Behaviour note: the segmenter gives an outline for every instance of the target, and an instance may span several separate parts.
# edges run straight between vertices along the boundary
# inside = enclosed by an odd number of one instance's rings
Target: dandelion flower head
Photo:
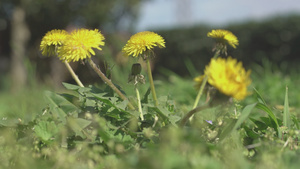
[[[249,93],[247,89],[251,82],[250,75],[250,71],[246,71],[242,66],[242,62],[238,62],[237,60],[230,57],[226,59],[220,57],[216,59],[212,59],[210,63],[205,69],[205,73],[208,77],[208,83],[216,88],[222,93],[228,96],[230,96],[238,100],[243,100]]]
[[[73,62],[85,59],[90,57],[95,54],[94,48],[99,50],[103,50],[99,47],[104,45],[104,37],[100,32],[98,29],[93,30],[83,29],[79,29],[73,31],[64,42],[64,44],[59,48],[58,52],[60,59],[69,62],[73,61]]]
[[[239,42],[236,36],[231,32],[227,30],[219,29],[215,30],[210,31],[212,32],[208,32],[207,36],[213,38],[214,38],[218,41],[217,42],[224,44],[228,43],[228,44],[234,48],[236,48],[237,45],[239,45]]]
[[[40,46],[40,50],[41,50],[43,55],[54,55],[56,54],[56,50],[58,46],[61,46],[68,35],[68,33],[64,30],[59,30],[55,29],[46,33],[44,37],[42,39]]]
[[[122,50],[125,55],[128,56],[132,55],[133,57],[137,57],[144,53],[147,50],[151,50],[156,46],[160,47],[161,48],[165,47],[165,42],[163,38],[159,35],[153,32],[147,31],[143,31],[145,32],[140,32],[132,36],[131,37],[128,41],[126,45],[124,46]]]

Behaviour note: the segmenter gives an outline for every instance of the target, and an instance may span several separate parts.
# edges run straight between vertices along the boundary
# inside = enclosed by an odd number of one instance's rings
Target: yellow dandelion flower
[[[104,45],[104,37],[100,32],[98,29],[93,30],[83,29],[79,29],[73,31],[64,42],[64,43],[58,50],[58,52],[60,59],[69,62],[73,61],[73,62],[85,59],[91,57],[91,55],[95,55],[93,48],[100,50],[103,50],[99,47]]]
[[[217,42],[224,44],[228,43],[228,44],[234,48],[236,48],[237,45],[239,45],[239,42],[236,36],[231,32],[227,30],[219,29],[215,30],[210,31],[212,32],[208,32],[207,36],[213,38],[217,39]]]
[[[40,50],[41,50],[43,55],[55,55],[57,47],[62,45],[64,40],[65,40],[68,35],[68,33],[64,30],[60,30],[54,29],[56,30],[52,30],[46,33],[44,37],[42,39],[40,46]]]
[[[206,75],[201,75],[199,76],[194,78],[194,82],[196,82],[195,87],[197,89],[199,89],[205,76]]]
[[[246,71],[242,66],[242,62],[238,62],[237,60],[230,57],[226,59],[220,57],[216,59],[212,59],[210,63],[205,69],[205,73],[208,77],[208,83],[216,88],[222,93],[228,96],[230,96],[238,100],[243,100],[249,93],[246,88],[251,84],[250,76],[250,71]]]
[[[160,47],[161,48],[165,47],[165,42],[163,38],[159,35],[153,32],[147,31],[143,31],[145,32],[140,32],[130,37],[130,38],[127,43],[123,48],[122,50],[125,55],[128,56],[132,55],[133,57],[137,57],[144,53],[147,50],[151,50],[156,46]]]

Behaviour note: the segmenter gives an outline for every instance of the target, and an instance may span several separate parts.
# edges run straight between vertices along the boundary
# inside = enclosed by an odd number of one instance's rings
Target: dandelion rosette
[[[205,69],[205,73],[208,77],[208,83],[216,88],[222,93],[228,96],[230,96],[238,100],[243,100],[249,93],[247,89],[251,82],[250,75],[251,71],[250,70],[246,71],[242,66],[242,62],[238,62],[237,60],[230,57],[226,59],[220,57],[216,59],[212,59],[210,63]]]
[[[95,54],[94,48],[99,50],[103,50],[99,46],[104,46],[104,42],[103,40],[105,39],[98,29],[93,30],[83,29],[79,29],[73,31],[64,42],[64,43],[60,48],[59,46],[58,52],[60,59],[69,62],[73,61],[73,62],[85,59],[90,57]]]
[[[210,31],[212,32],[208,32],[207,36],[213,38],[215,38],[216,39],[218,43],[220,43],[224,45],[226,45],[226,43],[227,43],[234,48],[236,48],[237,45],[239,45],[239,42],[236,36],[231,32],[227,30],[219,29],[215,30]]]
[[[163,48],[165,47],[165,42],[163,38],[159,35],[153,32],[147,31],[143,31],[145,32],[140,32],[130,37],[130,38],[127,43],[123,48],[122,50],[125,55],[128,56],[132,55],[133,57],[137,57],[143,54],[145,51],[150,50],[150,51],[156,46]]]
[[[64,30],[60,30],[54,29],[56,30],[52,30],[46,33],[44,37],[42,39],[40,46],[40,50],[41,50],[43,55],[55,55],[57,47],[62,45],[68,35],[68,33]]]

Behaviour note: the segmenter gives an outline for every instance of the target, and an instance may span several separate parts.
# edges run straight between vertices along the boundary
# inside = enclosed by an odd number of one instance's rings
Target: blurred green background
[[[39,47],[40,41],[47,31],[54,29],[65,29],[69,31],[78,28],[100,29],[105,37],[105,46],[93,59],[101,68],[105,72],[111,71],[113,80],[117,82],[126,82],[128,73],[131,66],[127,58],[122,56],[121,50],[131,35],[141,30],[137,30],[137,22],[142,19],[142,4],[155,2],[155,0],[68,0],[55,0],[51,1],[45,0],[1,0],[0,5],[0,94],[5,98],[5,94],[10,95],[11,92],[19,94],[24,89],[32,88],[44,90],[44,88],[60,88],[62,82],[74,83],[66,68],[56,57],[48,57],[42,56]],[[155,31],[164,37],[167,48],[155,50],[157,56],[153,62],[153,68],[154,76],[158,79],[167,79],[168,70],[185,78],[193,78],[201,73],[213,54],[212,49],[214,41],[206,36],[207,32],[213,29],[221,28],[230,30],[239,38],[240,44],[236,49],[229,47],[228,54],[242,61],[246,69],[252,69],[255,74],[263,74],[268,63],[270,72],[277,71],[281,72],[283,77],[293,72],[298,72],[300,50],[298,46],[300,42],[300,16],[294,13],[265,18],[258,21],[248,20],[236,22],[221,26],[212,25],[201,23],[187,26],[163,28],[153,27],[149,31]],[[80,63],[71,63],[72,66],[84,84],[103,84],[97,76],[89,67]]]

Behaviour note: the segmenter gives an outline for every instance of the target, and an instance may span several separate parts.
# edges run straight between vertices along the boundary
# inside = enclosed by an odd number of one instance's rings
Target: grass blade
[[[256,88],[253,88],[257,95],[257,98],[259,102],[265,105],[266,105],[266,103],[262,96],[261,95],[257,90]]]
[[[256,93],[258,98],[257,98],[259,103],[257,103],[256,108],[260,109],[261,110],[262,110],[268,114],[269,118],[271,118],[271,120],[273,120],[276,125],[276,127],[277,133],[279,138],[281,138],[281,134],[282,135],[278,121],[275,115],[270,108],[269,108],[264,100],[258,91],[254,88],[254,89]]]
[[[234,127],[233,126],[233,130],[235,130],[247,119],[250,114],[252,110],[256,105],[258,103],[254,103],[254,104],[247,105],[243,110],[240,117],[239,118],[236,123]]]
[[[288,87],[286,86],[285,100],[284,103],[283,118],[283,125],[289,128],[290,128],[291,121],[289,109],[288,94]]]
[[[299,129],[300,131],[300,126],[298,121],[296,117],[295,116],[291,116],[290,115],[291,119],[295,125],[298,131]]]
[[[257,108],[261,110],[262,110],[268,114],[272,121],[273,120],[275,122],[276,126],[277,130],[276,128],[278,135],[278,137],[281,138],[281,131],[279,125],[279,124],[275,115],[268,106],[261,103],[257,103],[256,108]]]
[[[224,127],[224,129],[220,135],[220,140],[223,140],[226,136],[230,135],[232,131],[236,130],[247,118],[250,114],[253,109],[253,107],[254,109],[257,103],[253,103],[255,104],[248,105],[244,108],[239,119],[237,121],[235,120],[231,120],[229,121],[227,126]]]

